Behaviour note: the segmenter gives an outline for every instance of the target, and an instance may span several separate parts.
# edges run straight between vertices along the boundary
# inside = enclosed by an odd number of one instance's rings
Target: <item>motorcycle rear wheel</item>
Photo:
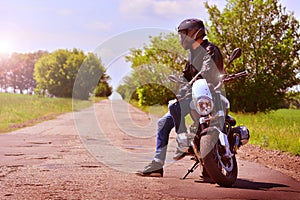
[[[210,177],[211,178],[219,185],[223,187],[230,187],[236,182],[238,171],[236,159],[235,155],[234,155],[230,157],[224,157],[223,153],[222,152],[224,147],[219,143],[218,138],[218,133],[214,132],[210,133],[202,136],[200,142],[200,155],[203,161],[203,164],[206,170]]]

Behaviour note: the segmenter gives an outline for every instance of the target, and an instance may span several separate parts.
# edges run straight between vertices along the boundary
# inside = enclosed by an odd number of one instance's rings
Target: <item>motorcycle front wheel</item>
[[[218,140],[218,132],[213,132],[202,136],[200,142],[200,155],[203,161],[203,164],[207,172],[212,179],[219,185],[223,187],[230,187],[236,182],[238,171],[236,159],[235,155],[230,156],[230,157],[225,155],[225,150]]]

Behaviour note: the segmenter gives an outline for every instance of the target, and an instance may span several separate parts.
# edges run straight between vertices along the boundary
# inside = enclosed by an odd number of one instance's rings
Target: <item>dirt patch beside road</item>
[[[238,153],[237,157],[241,159],[253,162],[259,163],[272,169],[277,170],[291,177],[300,182],[300,156],[296,156],[289,153],[276,150],[268,150],[261,147],[249,144],[246,145],[241,147],[240,151],[238,151]]]

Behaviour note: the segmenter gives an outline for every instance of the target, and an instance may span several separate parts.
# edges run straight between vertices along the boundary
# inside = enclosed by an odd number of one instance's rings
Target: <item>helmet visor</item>
[[[178,37],[180,41],[182,41],[186,39],[188,32],[187,30],[182,30],[178,32]]]

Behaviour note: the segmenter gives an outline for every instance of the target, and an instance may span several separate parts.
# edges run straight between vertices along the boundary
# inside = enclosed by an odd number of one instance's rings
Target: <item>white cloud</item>
[[[132,18],[130,17],[135,17],[145,14],[143,13],[147,13],[147,11],[152,10],[153,3],[152,2],[154,1],[148,0],[120,0],[120,2],[119,9],[121,13],[127,17]]]
[[[130,0],[132,1],[124,0],[120,0],[120,4],[119,9],[122,14],[129,18],[146,17],[152,17],[154,16],[160,18],[171,18],[181,16],[198,16],[202,14],[200,13],[206,12],[204,6],[204,0]]]

